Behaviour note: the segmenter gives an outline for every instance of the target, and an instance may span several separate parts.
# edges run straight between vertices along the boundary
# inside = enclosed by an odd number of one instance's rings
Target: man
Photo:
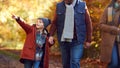
[[[63,68],[80,68],[80,60],[82,56],[84,47],[84,42],[86,48],[90,46],[91,39],[92,33],[92,24],[89,14],[87,7],[85,3],[85,2],[77,0],[63,0],[63,1],[57,4],[56,9],[55,19],[54,19],[50,29],[50,35],[49,42],[52,43],[53,41],[53,36],[56,30],[57,30],[57,35],[58,41],[60,45],[60,47],[62,58]]]

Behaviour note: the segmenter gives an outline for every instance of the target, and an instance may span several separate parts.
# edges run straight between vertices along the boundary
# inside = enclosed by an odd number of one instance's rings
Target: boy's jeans
[[[31,67],[35,68],[39,68],[40,61],[33,61],[25,59],[24,62],[24,68],[33,68]]]
[[[41,61],[35,61],[34,64],[33,68],[39,68],[40,62]]]
[[[29,60],[25,59],[24,60],[24,68],[32,68],[34,61]]]

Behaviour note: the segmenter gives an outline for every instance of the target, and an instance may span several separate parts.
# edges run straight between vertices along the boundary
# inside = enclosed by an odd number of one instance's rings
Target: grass
[[[0,50],[0,54],[2,54],[13,59],[14,59],[18,60],[20,58],[19,55],[17,55],[13,53],[8,51]]]

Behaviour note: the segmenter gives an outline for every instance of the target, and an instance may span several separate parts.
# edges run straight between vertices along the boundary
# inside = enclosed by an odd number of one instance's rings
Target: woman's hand
[[[92,45],[91,44],[90,42],[85,42],[84,48],[88,48]]]

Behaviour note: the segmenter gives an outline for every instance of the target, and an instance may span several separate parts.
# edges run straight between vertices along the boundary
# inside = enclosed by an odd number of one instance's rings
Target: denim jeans
[[[34,64],[33,68],[39,68],[40,62],[41,61],[35,61]]]
[[[35,61],[24,59],[24,68],[39,68],[40,62],[41,61]]]
[[[116,42],[113,47],[111,60],[110,65],[109,63],[108,68],[118,68],[118,67],[119,63],[118,65],[119,60],[118,53],[118,48]]]
[[[32,68],[34,61],[30,60],[24,59],[24,68]]]
[[[80,68],[80,60],[83,54],[83,44],[77,44],[77,42],[72,42],[70,43],[66,42],[62,45],[60,45],[60,48],[62,56],[62,60],[63,68]]]

